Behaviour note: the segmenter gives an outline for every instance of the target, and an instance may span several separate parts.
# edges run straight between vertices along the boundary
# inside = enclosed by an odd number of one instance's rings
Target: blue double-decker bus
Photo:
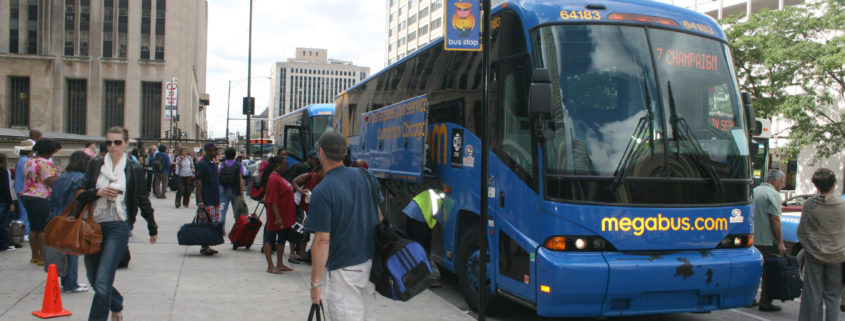
[[[322,134],[332,129],[333,117],[335,105],[329,104],[312,104],[298,109],[292,112],[279,117],[276,121],[276,136],[281,147],[284,147],[288,154],[288,161],[290,165],[304,161],[308,151],[313,149],[314,144]]]
[[[418,193],[430,190],[445,197],[440,212],[443,221],[433,225],[431,255],[444,269],[455,273],[467,304],[477,309],[477,288],[486,283],[490,308],[503,297],[531,307],[541,316],[554,317],[635,315],[708,311],[751,305],[759,284],[762,256],[752,245],[750,125],[754,118],[750,103],[739,91],[724,31],[709,16],[667,4],[648,1],[559,1],[521,0],[500,4],[492,10],[489,124],[482,123],[482,53],[445,51],[440,38],[337,96],[334,129],[348,138],[354,158],[363,158],[380,178],[387,200],[385,213],[400,226],[405,220],[402,210]],[[481,173],[481,141],[478,135],[483,126],[489,130],[489,173]],[[490,261],[485,265],[479,261],[480,225],[487,226]],[[489,197],[490,221],[480,222],[480,197]],[[480,179],[487,176],[489,190],[479,191]],[[489,280],[479,280],[481,267],[486,267]]]

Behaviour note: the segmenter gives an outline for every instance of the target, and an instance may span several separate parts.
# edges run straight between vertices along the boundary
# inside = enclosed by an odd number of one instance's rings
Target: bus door
[[[284,145],[288,155],[288,166],[301,162],[305,160],[306,153],[302,126],[297,126],[289,125],[284,127]]]
[[[536,302],[536,290],[534,274],[534,257],[538,244],[537,238],[539,233],[539,204],[536,153],[536,148],[532,136],[534,126],[529,116],[528,105],[528,91],[530,83],[530,71],[527,55],[522,55],[496,62],[493,67],[494,91],[491,95],[491,105],[495,131],[490,135],[493,154],[490,163],[490,186],[496,189],[488,191],[489,203],[495,227],[495,236],[491,243],[491,253],[498,253],[498,258],[491,255],[491,262],[496,262],[496,281],[498,288],[532,302]]]

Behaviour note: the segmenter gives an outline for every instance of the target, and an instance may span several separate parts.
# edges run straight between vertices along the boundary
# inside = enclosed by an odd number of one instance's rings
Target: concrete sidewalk
[[[259,252],[261,247],[261,234],[250,250],[239,249],[233,252],[229,243],[215,247],[220,253],[211,257],[199,255],[199,246],[177,246],[176,234],[181,224],[191,221],[196,209],[193,196],[189,208],[176,209],[173,205],[175,194],[169,191],[165,200],[151,199],[159,226],[159,239],[156,245],[149,244],[144,220],[139,217],[129,246],[132,256],[129,268],[117,270],[115,286],[123,295],[125,301],[124,319],[128,320],[306,320],[310,307],[309,284],[311,265],[292,265],[295,271],[277,275],[266,273],[266,260]],[[0,320],[37,320],[30,312],[40,310],[45,288],[46,274],[41,267],[28,263],[31,253],[25,243],[22,249],[0,252]],[[474,320],[472,318],[430,291],[426,291],[408,302],[396,302],[379,296],[375,310],[378,320]],[[87,320],[93,292],[83,293],[62,293],[63,307],[74,314],[58,320]],[[80,258],[79,282],[88,283],[83,262]],[[231,229],[234,220],[230,213],[226,220],[227,232]],[[249,199],[250,210],[256,204]]]

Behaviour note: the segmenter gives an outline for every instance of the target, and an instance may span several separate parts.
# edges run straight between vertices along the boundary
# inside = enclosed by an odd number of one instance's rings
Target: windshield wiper
[[[642,144],[642,135],[645,130],[648,129],[649,148],[651,149],[652,158],[654,156],[653,139],[653,120],[654,116],[651,107],[651,98],[647,86],[646,80],[643,78],[643,89],[645,92],[645,104],[646,114],[640,118],[621,158],[614,173],[614,177],[610,186],[614,189],[622,184],[633,156],[637,150]]]
[[[671,82],[667,82],[670,108],[670,123],[673,129],[673,133],[676,143],[681,138],[685,143],[691,147],[693,154],[691,158],[694,164],[710,178],[717,192],[722,192],[722,183],[711,162],[708,155],[701,147],[700,143],[692,131],[690,127],[684,118],[678,116],[676,110],[676,106],[671,86]],[[680,144],[677,144],[676,154],[680,157]],[[710,164],[705,164],[705,162]]]

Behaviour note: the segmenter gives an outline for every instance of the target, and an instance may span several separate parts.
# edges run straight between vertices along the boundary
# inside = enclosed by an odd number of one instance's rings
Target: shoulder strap
[[[380,209],[380,204],[377,191],[373,179],[374,179],[367,169],[359,167],[358,169],[360,170],[363,175],[367,178],[371,192],[373,200],[376,205],[377,208]],[[375,214],[378,215],[378,212]],[[378,216],[377,219],[378,221]]]

